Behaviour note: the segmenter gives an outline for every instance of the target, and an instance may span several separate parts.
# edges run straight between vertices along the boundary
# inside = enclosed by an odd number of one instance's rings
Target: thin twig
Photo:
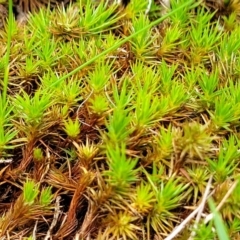
[[[61,197],[59,196],[58,195],[56,199],[55,210],[52,223],[51,224],[47,233],[47,234],[44,239],[45,240],[51,239],[50,236],[51,238],[51,233],[53,229],[57,223],[60,213],[61,213],[60,208],[60,201]]]
[[[80,108],[81,108],[90,97],[93,93],[93,90],[92,90],[85,100],[80,104],[77,110],[77,116],[78,116]]]
[[[205,190],[202,201],[200,205],[199,211],[196,217],[195,224],[194,222],[194,227],[193,227],[194,229],[191,234],[190,238],[187,240],[192,240],[196,234],[196,230],[204,209],[204,207],[206,203],[208,196],[211,186],[213,176],[211,175]]]
[[[35,223],[33,231],[32,236],[34,240],[37,240],[36,234],[37,230],[38,221],[35,222],[37,223]]]
[[[104,90],[106,96],[109,102],[115,107],[117,106],[113,103],[113,102],[109,96],[107,92],[107,88],[106,90],[107,85],[105,85]]]
[[[231,194],[233,192],[237,185],[239,181],[237,179],[231,186],[226,194],[216,208],[217,211],[219,211],[226,201]],[[213,218],[214,214],[212,213],[211,213],[207,215],[204,222],[206,224]]]
[[[148,3],[145,13],[146,16],[148,14],[151,8],[152,2],[152,0],[148,0]]]
[[[185,227],[187,223],[191,221],[200,210],[204,207],[205,203],[206,200],[204,198],[201,203],[199,205],[187,218],[183,220],[181,224],[176,227],[164,240],[171,240],[175,238]],[[207,198],[209,197],[209,193],[211,185],[212,178],[210,178],[208,182],[207,186],[204,193],[204,197],[206,194]]]
[[[10,163],[14,160],[11,158],[7,159],[1,158],[0,161],[0,163]]]

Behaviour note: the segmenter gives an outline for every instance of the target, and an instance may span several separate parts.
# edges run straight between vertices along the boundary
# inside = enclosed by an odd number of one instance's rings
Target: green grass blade
[[[2,98],[4,102],[6,102],[7,94],[8,79],[9,71],[9,61],[10,57],[11,39],[11,32],[13,20],[14,19],[13,14],[13,5],[12,0],[9,0],[9,13],[8,28],[7,43],[7,50],[5,58],[5,68],[4,73],[3,90],[3,98]]]
[[[227,231],[220,214],[219,213],[216,208],[214,203],[212,199],[209,199],[209,206],[213,214],[214,226],[215,224],[217,234],[219,239],[220,240],[230,240],[229,235],[228,237]]]

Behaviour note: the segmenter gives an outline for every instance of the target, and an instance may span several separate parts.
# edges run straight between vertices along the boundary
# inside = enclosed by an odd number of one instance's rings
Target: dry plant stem
[[[12,158],[8,159],[5,159],[1,158],[0,160],[0,164],[2,163],[6,164],[4,163],[10,163],[14,160]]]
[[[33,149],[35,145],[36,141],[34,140],[30,142],[29,142],[24,150],[23,155],[23,159],[21,161],[19,166],[16,170],[16,171],[20,171],[21,172],[25,171],[25,170],[31,162],[32,161]]]
[[[117,107],[116,106],[110,98],[107,92],[107,89],[105,84],[104,91],[106,96],[108,100],[113,106],[113,107]]]
[[[200,205],[200,207],[197,215],[196,218],[194,225],[194,229],[191,234],[190,238],[187,240],[193,240],[195,235],[196,235],[195,229],[196,231],[197,227],[197,226],[199,222],[204,209],[204,207],[206,203],[208,196],[208,194],[210,190],[213,176],[211,175],[205,190],[202,201]]]
[[[37,239],[36,235],[38,223],[38,220],[37,220],[34,226],[33,233],[32,234],[33,240],[36,240]]]
[[[79,111],[81,107],[86,103],[84,102],[88,102],[87,101],[91,96],[93,93],[93,89],[88,96],[86,98],[79,106],[77,110],[77,117],[79,115]]]
[[[56,233],[56,237],[61,239],[67,236],[75,230],[77,226],[78,221],[76,216],[79,205],[80,204],[83,197],[83,195],[86,189],[92,181],[93,179],[91,173],[87,172],[86,173],[84,168],[83,170],[83,176],[81,173],[81,175],[78,182],[77,182],[75,191],[70,204],[69,210],[67,216],[66,222],[59,230],[57,234]]]
[[[200,204],[187,218],[171,232],[169,236],[164,239],[165,240],[171,240],[173,239],[185,228],[186,224],[192,220],[196,214],[204,208],[206,201],[209,196],[209,194],[211,186],[212,181],[212,177],[211,176],[207,184],[203,197],[202,202]]]
[[[53,229],[56,225],[60,214],[61,213],[60,206],[60,201],[61,197],[59,196],[58,195],[56,199],[55,210],[53,218],[53,221],[52,221],[46,236],[45,236],[44,240],[52,239],[51,238],[51,233]]]
[[[231,194],[233,192],[237,185],[239,181],[237,179],[232,185],[226,194],[216,208],[217,211],[219,211],[226,201]],[[206,224],[212,219],[214,215],[212,214],[214,213],[211,213],[207,215],[204,222]]]
[[[146,16],[149,12],[152,4],[152,0],[148,0],[148,3],[147,8],[145,12]]]
[[[75,240],[79,240],[80,238],[80,234],[78,232],[74,237],[73,239]]]
[[[86,103],[91,96],[93,94],[94,90],[92,90],[85,100],[80,104],[77,110],[77,111],[76,115],[79,116],[79,112],[81,107]],[[84,122],[79,119],[78,120],[79,122],[89,127],[91,127],[96,130],[99,130],[90,125]]]
[[[84,240],[89,233],[89,232],[93,230],[94,226],[93,225],[95,220],[97,219],[98,215],[99,206],[91,206],[93,205],[90,201],[88,208],[88,210],[85,216],[84,220],[80,229],[77,234]]]
[[[40,180],[40,182],[44,181],[45,176],[46,176],[49,171],[50,167],[50,155],[48,149],[47,150],[47,162],[45,168],[45,170],[42,174]]]
[[[170,0],[162,0],[162,6],[163,8],[161,14],[162,12],[162,15],[166,14],[167,12],[170,8]]]
[[[162,4],[164,7],[169,9],[170,7],[170,0],[162,0]]]

